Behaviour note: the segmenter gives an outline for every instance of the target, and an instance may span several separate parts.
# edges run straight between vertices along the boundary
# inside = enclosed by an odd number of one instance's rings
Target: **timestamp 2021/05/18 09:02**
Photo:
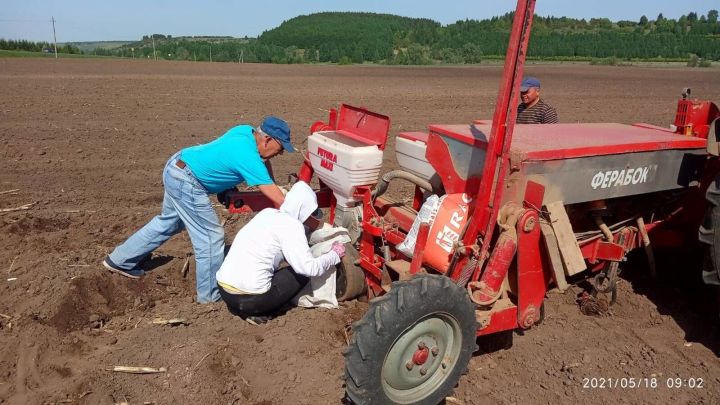
[[[679,389],[683,388],[690,389],[701,389],[705,388],[705,379],[701,377],[692,377],[688,378],[676,377],[584,377],[582,380],[582,389],[654,389],[658,388]]]

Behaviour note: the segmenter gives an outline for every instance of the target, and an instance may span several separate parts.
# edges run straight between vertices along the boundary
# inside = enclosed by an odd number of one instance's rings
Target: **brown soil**
[[[312,122],[326,117],[324,110],[343,102],[367,107],[392,117],[392,137],[402,130],[421,130],[431,123],[461,123],[491,117],[501,72],[498,66],[463,68],[410,68],[252,65],[99,60],[0,59],[0,191],[18,189],[16,193],[0,194],[0,209],[35,203],[31,210],[0,214],[0,403],[247,403],[339,403],[343,395],[343,352],[348,324],[362,316],[367,304],[352,302],[335,311],[295,309],[263,326],[252,326],[230,315],[222,304],[195,305],[193,270],[186,279],[179,272],[191,248],[186,235],[177,236],[157,251],[148,267],[154,270],[138,282],[109,274],[98,265],[103,256],[159,211],[162,198],[161,170],[166,159],[181,147],[210,140],[235,123],[259,121],[265,114],[279,114],[290,121],[296,145],[300,145]],[[453,395],[465,403],[720,403],[720,362],[714,353],[718,338],[704,290],[675,287],[677,283],[648,284],[642,259],[621,279],[619,301],[608,317],[590,317],[580,314],[573,292],[548,296],[545,322],[524,334],[506,334],[480,340],[481,351],[475,355]],[[697,97],[720,101],[720,75],[716,69],[593,67],[585,65],[528,65],[526,71],[542,78],[546,100],[558,108],[561,121],[671,124],[681,87],[690,86]],[[652,378],[658,378],[658,388],[620,389],[583,389],[583,378]],[[167,367],[167,374],[131,375],[106,371],[116,365]],[[274,161],[278,179],[296,171],[302,156],[285,154]],[[666,388],[667,377],[702,378],[703,388]],[[152,325],[153,318],[185,318],[189,324],[175,327]],[[388,170],[395,165],[392,139],[386,157]],[[242,224],[242,219],[226,227],[229,239]],[[686,264],[680,267],[690,278],[693,269]]]

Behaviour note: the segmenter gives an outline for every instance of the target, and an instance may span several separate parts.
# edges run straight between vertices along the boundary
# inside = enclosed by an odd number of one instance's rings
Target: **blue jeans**
[[[219,269],[224,258],[224,231],[208,197],[208,192],[193,175],[188,166],[182,169],[175,165],[179,155],[179,151],[169,159],[165,166],[163,174],[164,194],[162,212],[115,249],[110,255],[110,259],[119,267],[126,270],[133,270],[145,256],[153,251],[175,234],[187,229],[195,252],[196,264],[196,279],[197,301],[201,303],[215,302],[221,299],[216,282],[215,274]]]

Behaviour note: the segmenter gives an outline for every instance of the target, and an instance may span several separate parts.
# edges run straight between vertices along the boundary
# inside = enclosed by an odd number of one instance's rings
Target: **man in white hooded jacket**
[[[330,251],[316,258],[311,253],[305,232],[304,224],[313,229],[318,226],[318,221],[313,215],[318,209],[317,198],[310,186],[303,182],[297,182],[286,195],[283,203],[279,209],[267,208],[260,212],[238,232],[222,265],[216,276],[221,296],[233,314],[258,322],[267,321],[275,311],[285,304],[301,290],[312,276],[320,276],[339,263],[346,250],[342,243],[336,242]],[[290,266],[279,268],[283,258]]]

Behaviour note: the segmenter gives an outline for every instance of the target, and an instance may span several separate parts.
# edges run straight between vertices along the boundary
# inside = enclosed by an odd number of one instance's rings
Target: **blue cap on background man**
[[[279,142],[287,152],[295,152],[295,149],[290,141],[290,128],[286,121],[274,116],[268,116],[264,118],[260,127],[261,131]]]
[[[528,76],[523,79],[521,86],[521,92],[529,91],[527,90],[532,87],[536,88],[540,88],[541,87],[540,82],[537,78]]]

